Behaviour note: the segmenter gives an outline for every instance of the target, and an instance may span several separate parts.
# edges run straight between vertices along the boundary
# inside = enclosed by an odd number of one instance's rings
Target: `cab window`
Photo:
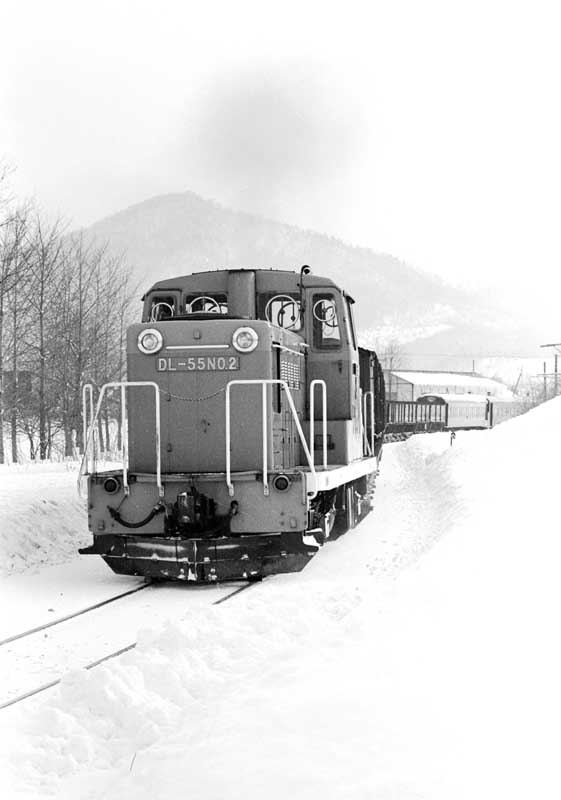
[[[301,330],[302,326],[300,299],[299,294],[283,293],[264,293],[259,295],[259,318],[266,320],[275,326],[286,330],[297,331]]]
[[[320,349],[338,349],[341,345],[341,336],[335,296],[333,293],[317,293],[313,295],[312,309],[313,341],[314,347]]]
[[[205,313],[228,314],[227,297],[226,293],[210,293],[208,294],[200,293],[196,294],[187,295],[185,299],[185,314]]]
[[[149,321],[153,322],[160,321],[164,321],[177,315],[177,299],[174,295],[156,294],[151,297],[150,302]]]

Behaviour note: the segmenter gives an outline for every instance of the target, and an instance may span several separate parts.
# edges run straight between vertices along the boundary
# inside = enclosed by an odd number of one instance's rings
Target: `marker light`
[[[288,476],[283,474],[279,474],[274,477],[273,481],[273,485],[275,489],[279,492],[284,492],[288,490],[290,486],[291,482]]]
[[[103,485],[106,492],[110,494],[114,494],[119,491],[120,483],[118,479],[114,477],[110,477],[105,480]]]
[[[234,332],[232,342],[234,348],[240,352],[248,353],[253,351],[258,346],[258,336],[255,330],[249,327],[240,327]]]
[[[138,336],[137,343],[140,351],[146,354],[153,354],[158,352],[163,346],[163,339],[161,333],[155,329],[148,329],[143,331]]]

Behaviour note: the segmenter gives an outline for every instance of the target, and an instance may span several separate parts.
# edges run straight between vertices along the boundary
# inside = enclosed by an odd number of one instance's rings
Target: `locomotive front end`
[[[94,407],[94,387],[84,387],[85,417],[89,424],[81,473],[88,476],[88,515],[94,544],[80,552],[100,554],[116,573],[200,582],[261,578],[272,573],[300,571],[327,538],[355,526],[368,512],[384,434],[384,390],[382,370],[374,352],[358,347],[350,297],[328,278],[312,275],[306,266],[298,272],[278,270],[221,270],[199,273],[155,284],[145,296],[142,320],[127,331],[127,380],[102,386]],[[122,433],[122,468],[102,471],[96,467],[96,433],[104,403],[106,425],[116,425]]]
[[[95,543],[83,552],[99,553],[115,572],[202,582],[231,579],[258,579],[270,573],[300,570],[318,549],[316,543],[305,534],[309,526],[307,484],[301,472],[302,447],[306,448],[301,422],[304,410],[305,344],[301,335],[256,317],[254,273],[212,273],[216,284],[199,288],[194,280],[187,293],[165,287],[148,298],[143,323],[132,325],[127,332],[127,384],[112,390],[121,396],[125,447],[123,470],[89,474],[89,520]],[[216,285],[217,276],[227,276],[229,286]],[[278,302],[288,305],[292,299],[288,294]]]

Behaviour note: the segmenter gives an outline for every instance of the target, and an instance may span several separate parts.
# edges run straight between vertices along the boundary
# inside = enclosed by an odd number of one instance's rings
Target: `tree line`
[[[0,462],[5,463],[9,451],[13,462],[20,460],[22,441],[26,442],[30,456],[35,460],[50,459],[56,452],[71,457],[84,450],[81,407],[83,383],[93,383],[96,387],[125,377],[125,333],[130,320],[131,289],[123,260],[110,254],[106,245],[93,242],[82,233],[68,234],[60,220],[50,221],[31,203],[16,205],[1,189],[8,183],[6,169],[0,175]],[[101,451],[120,446],[120,430],[113,431],[110,419],[120,417],[109,406],[98,422],[98,439]]]

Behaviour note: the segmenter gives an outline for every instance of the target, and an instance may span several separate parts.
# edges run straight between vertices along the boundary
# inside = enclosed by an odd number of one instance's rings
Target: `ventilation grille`
[[[290,389],[300,389],[300,363],[286,360],[281,360],[280,369],[280,379],[286,382]]]

